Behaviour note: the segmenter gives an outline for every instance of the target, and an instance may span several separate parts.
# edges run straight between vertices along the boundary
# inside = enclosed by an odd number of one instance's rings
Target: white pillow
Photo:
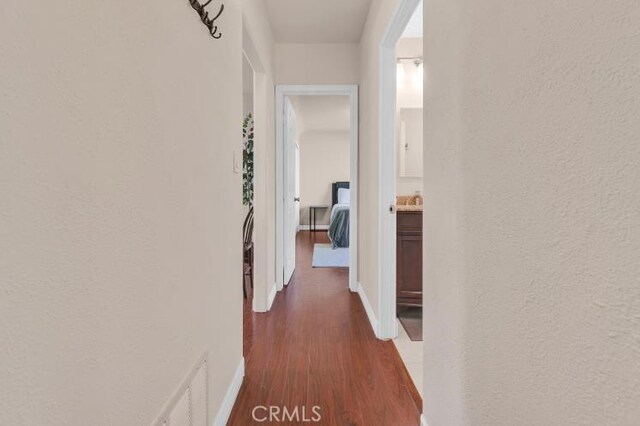
[[[350,190],[346,188],[339,188],[338,191],[337,196],[338,200],[338,204],[350,204]]]

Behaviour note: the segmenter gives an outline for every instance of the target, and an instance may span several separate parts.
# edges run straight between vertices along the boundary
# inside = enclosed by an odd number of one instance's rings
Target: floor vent
[[[205,353],[200,359],[163,411],[162,415],[151,425],[155,426],[206,426],[209,424],[208,419],[208,385],[207,354]]]

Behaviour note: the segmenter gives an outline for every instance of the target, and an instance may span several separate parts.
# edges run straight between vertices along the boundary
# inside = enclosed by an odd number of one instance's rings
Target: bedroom
[[[295,208],[295,223],[297,239],[305,238],[313,246],[312,267],[326,267],[349,268],[350,172],[350,97],[342,95],[294,95],[288,97],[294,117],[294,137],[286,142],[293,145]]]

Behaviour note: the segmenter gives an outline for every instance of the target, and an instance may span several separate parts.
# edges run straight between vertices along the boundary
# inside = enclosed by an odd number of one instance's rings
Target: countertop
[[[396,207],[396,211],[399,212],[419,212],[423,211],[423,205],[405,205],[397,204]]]

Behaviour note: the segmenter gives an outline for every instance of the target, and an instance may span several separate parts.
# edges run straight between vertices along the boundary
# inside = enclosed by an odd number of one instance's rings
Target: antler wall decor
[[[209,18],[209,13],[204,9],[214,0],[209,0],[202,4],[197,0],[189,0],[191,6],[198,14],[202,22],[209,30],[209,32],[213,38],[218,39],[222,38],[222,34],[218,30],[218,26],[214,24],[216,20],[220,17],[224,10],[224,4],[221,4],[220,8],[216,15],[212,18]]]

